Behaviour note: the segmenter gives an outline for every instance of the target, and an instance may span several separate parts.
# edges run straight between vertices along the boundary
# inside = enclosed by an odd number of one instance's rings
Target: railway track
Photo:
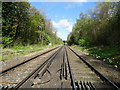
[[[45,52],[38,55],[27,60],[25,60],[25,61],[20,63],[8,68],[1,71],[0,70],[0,74],[3,74],[11,70],[24,64],[32,60],[33,60],[38,57],[50,52],[58,48],[57,46],[56,48],[54,48]]]
[[[24,88],[62,88],[60,89],[65,88],[71,88],[72,90],[71,83],[71,79],[70,79],[67,65],[68,65],[64,47],[62,47],[57,51],[41,65],[27,77],[14,88],[15,89],[19,89],[17,90]]]
[[[57,47],[46,51],[31,58],[23,62],[13,66],[9,68],[5,69],[2,71],[1,70],[0,79],[0,88],[4,86],[4,87],[8,87],[6,86],[11,87],[15,86],[23,79],[32,71],[37,67],[45,61],[43,60],[49,57],[47,56],[49,56],[56,51],[59,47]]]
[[[68,46],[67,50],[69,53],[68,57],[69,56],[72,56],[69,58],[71,58],[70,62],[71,64],[71,68],[73,72],[75,78],[75,82],[77,87],[77,89],[88,90],[98,90],[96,89],[100,90],[98,89],[104,90],[102,89],[115,90],[120,90],[120,88],[111,81],[108,79],[93,67],[78,54],[72,49],[69,47]],[[75,58],[72,58],[73,57]]]
[[[63,46],[60,48],[53,54],[40,65],[26,77],[19,83],[14,87],[8,88],[10,87],[4,87],[1,89],[12,89],[17,90],[29,88],[41,88],[39,89],[49,88],[53,89],[54,88],[63,89],[67,88],[72,90],[95,90],[99,89],[104,90],[102,89],[115,90],[120,90],[116,85],[105,77],[94,68],[82,58],[73,50],[70,48],[66,46]]]

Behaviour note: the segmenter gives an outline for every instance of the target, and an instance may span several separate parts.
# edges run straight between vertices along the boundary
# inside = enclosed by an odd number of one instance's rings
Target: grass
[[[102,60],[112,65],[117,68],[120,68],[120,46],[103,46],[105,47],[101,46],[97,46],[89,47],[73,46],[75,48],[82,50],[87,51],[88,54],[93,56],[98,59]]]
[[[27,46],[14,46],[11,48],[9,48],[1,49],[0,55],[1,59],[1,61],[3,61],[15,58],[15,57],[19,57],[25,55],[35,52],[42,50],[46,48],[50,48],[54,46],[50,46],[46,45],[48,46],[34,45],[30,45],[32,46],[29,45]]]

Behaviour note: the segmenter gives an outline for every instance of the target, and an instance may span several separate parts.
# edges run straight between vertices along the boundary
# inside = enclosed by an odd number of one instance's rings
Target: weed
[[[1,60],[2,61],[3,61],[15,58],[15,57],[19,57],[27,54],[39,51],[44,49],[47,48],[54,47],[52,46],[48,46],[34,45],[30,45],[26,46],[14,46],[10,48],[6,48],[2,49],[2,52],[0,56],[2,57]]]
[[[117,68],[120,68],[120,46],[103,46],[105,47],[101,46],[87,47],[83,46],[85,47],[77,46],[73,46],[76,48],[82,50],[87,50],[87,54],[88,52],[90,56],[91,55],[98,59],[102,60],[109,63],[110,64]]]

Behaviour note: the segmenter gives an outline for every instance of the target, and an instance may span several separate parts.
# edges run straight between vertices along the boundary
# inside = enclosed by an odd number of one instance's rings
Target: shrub
[[[78,43],[79,43],[80,46],[88,46],[92,45],[92,39],[88,38],[84,39],[79,39]]]

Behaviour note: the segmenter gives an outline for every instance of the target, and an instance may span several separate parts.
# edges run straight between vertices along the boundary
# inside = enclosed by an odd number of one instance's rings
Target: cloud
[[[68,21],[67,19],[62,19],[58,22],[52,21],[53,25],[56,29],[64,29],[70,32],[72,31],[73,23]]]
[[[78,2],[80,3],[75,2],[73,3],[69,3],[64,7],[67,9],[72,8],[79,7],[83,5],[83,2]]]
[[[57,22],[53,21],[52,22],[52,23],[54,27],[55,29],[56,27],[57,32],[57,36],[61,38],[63,40],[67,40],[67,36],[72,30],[72,28],[74,24],[73,22],[68,21],[68,19],[62,19]]]
[[[61,33],[59,32],[56,33],[59,35],[61,35]]]

